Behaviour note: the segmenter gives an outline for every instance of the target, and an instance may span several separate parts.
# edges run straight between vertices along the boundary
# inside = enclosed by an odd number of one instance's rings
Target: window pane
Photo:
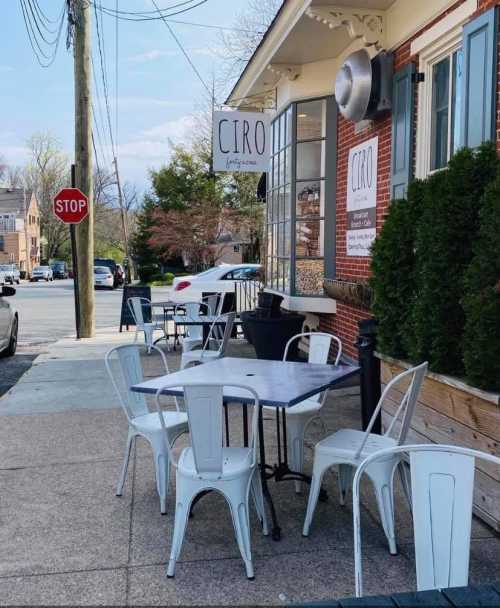
[[[460,148],[461,132],[461,120],[463,71],[463,53],[462,49],[458,49],[453,55],[452,95],[451,122],[451,149],[450,154],[452,155]]]
[[[291,215],[291,187],[289,183],[285,188],[285,192],[284,197],[285,195],[284,210],[284,219],[289,219]]]
[[[284,233],[283,254],[285,257],[289,257],[291,252],[291,221],[290,223],[289,221],[284,223]]]
[[[300,182],[296,183],[296,195],[297,199],[296,204],[296,213],[297,217],[306,216],[324,216],[324,183],[321,179],[316,181]]]
[[[282,150],[279,155],[279,182],[282,186],[285,182],[285,165],[286,151]]]
[[[324,141],[317,141],[297,144],[297,179],[316,179],[324,176]]]
[[[267,214],[267,222],[268,224],[272,223],[273,202],[273,193],[272,191],[268,193],[267,198],[266,208]]]
[[[283,263],[283,290],[285,293],[289,293],[290,289],[290,263],[288,260],[284,260]]]
[[[286,120],[284,112],[279,119],[280,125],[280,149],[284,147],[286,143]]]
[[[290,183],[291,179],[291,147],[287,147],[286,150],[285,169],[284,182],[286,183]]]
[[[447,58],[437,63],[433,68],[432,112],[432,137],[431,160],[431,170],[438,169],[445,166],[448,160],[448,118],[449,96],[449,82],[450,60]]]
[[[285,191],[284,187],[283,187],[279,189],[279,202],[278,221],[283,221],[285,214]]]
[[[273,187],[276,187],[278,184],[278,168],[279,170],[278,164],[279,158],[277,154],[273,158]]]
[[[323,220],[314,220],[297,221],[296,226],[296,253],[297,257],[323,257],[324,228],[323,225]]]
[[[292,106],[291,106],[287,109],[286,114],[286,144],[290,144],[292,140]]]
[[[297,104],[297,140],[314,139],[318,139],[325,136],[325,122],[326,104],[325,100],[318,100],[309,102]]]
[[[273,124],[273,152],[275,155],[279,148],[279,122],[277,119]]]
[[[323,295],[324,264],[324,260],[296,260],[296,293],[299,295]]]

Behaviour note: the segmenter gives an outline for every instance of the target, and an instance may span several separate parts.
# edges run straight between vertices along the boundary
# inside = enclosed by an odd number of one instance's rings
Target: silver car
[[[12,285],[15,283],[20,284],[20,272],[15,264],[0,264],[0,274],[4,274],[4,282],[8,282]]]
[[[37,282],[38,280],[53,281],[53,272],[50,266],[37,266],[32,270],[30,281],[33,282]]]
[[[7,298],[16,294],[16,290],[12,287],[4,285],[0,287],[0,357],[5,357],[14,355],[17,347],[18,329],[18,315],[15,309],[9,302]]]

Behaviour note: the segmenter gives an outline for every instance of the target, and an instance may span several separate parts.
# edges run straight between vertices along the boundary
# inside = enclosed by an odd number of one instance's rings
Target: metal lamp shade
[[[370,58],[364,48],[349,55],[336,75],[335,88],[335,96],[341,114],[347,119],[354,122],[358,122],[364,118],[369,104],[372,85],[372,67]]]

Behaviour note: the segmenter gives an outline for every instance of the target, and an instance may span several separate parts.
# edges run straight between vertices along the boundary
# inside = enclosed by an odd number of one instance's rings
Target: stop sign
[[[63,222],[67,224],[78,224],[87,217],[89,210],[88,198],[78,188],[64,188],[54,198],[53,207],[55,216]]]

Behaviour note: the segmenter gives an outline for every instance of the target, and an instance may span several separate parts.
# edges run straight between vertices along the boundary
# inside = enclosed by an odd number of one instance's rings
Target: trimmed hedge
[[[465,293],[463,303],[466,319],[463,348],[466,376],[471,383],[480,388],[500,391],[500,174],[487,190],[484,196],[480,217],[479,236],[473,247],[474,256],[465,277]]]
[[[487,143],[476,150],[462,149],[451,160],[447,169],[435,173],[424,180],[415,182],[409,187],[407,200],[393,202],[380,234],[374,244],[372,261],[374,300],[373,311],[379,322],[379,349],[387,354],[417,362],[428,359],[432,371],[463,376],[466,368],[468,380],[479,386],[493,388],[498,386],[500,354],[498,299],[499,295],[500,233],[498,202],[500,198],[500,164],[493,144]],[[495,345],[488,345],[488,337]]]

